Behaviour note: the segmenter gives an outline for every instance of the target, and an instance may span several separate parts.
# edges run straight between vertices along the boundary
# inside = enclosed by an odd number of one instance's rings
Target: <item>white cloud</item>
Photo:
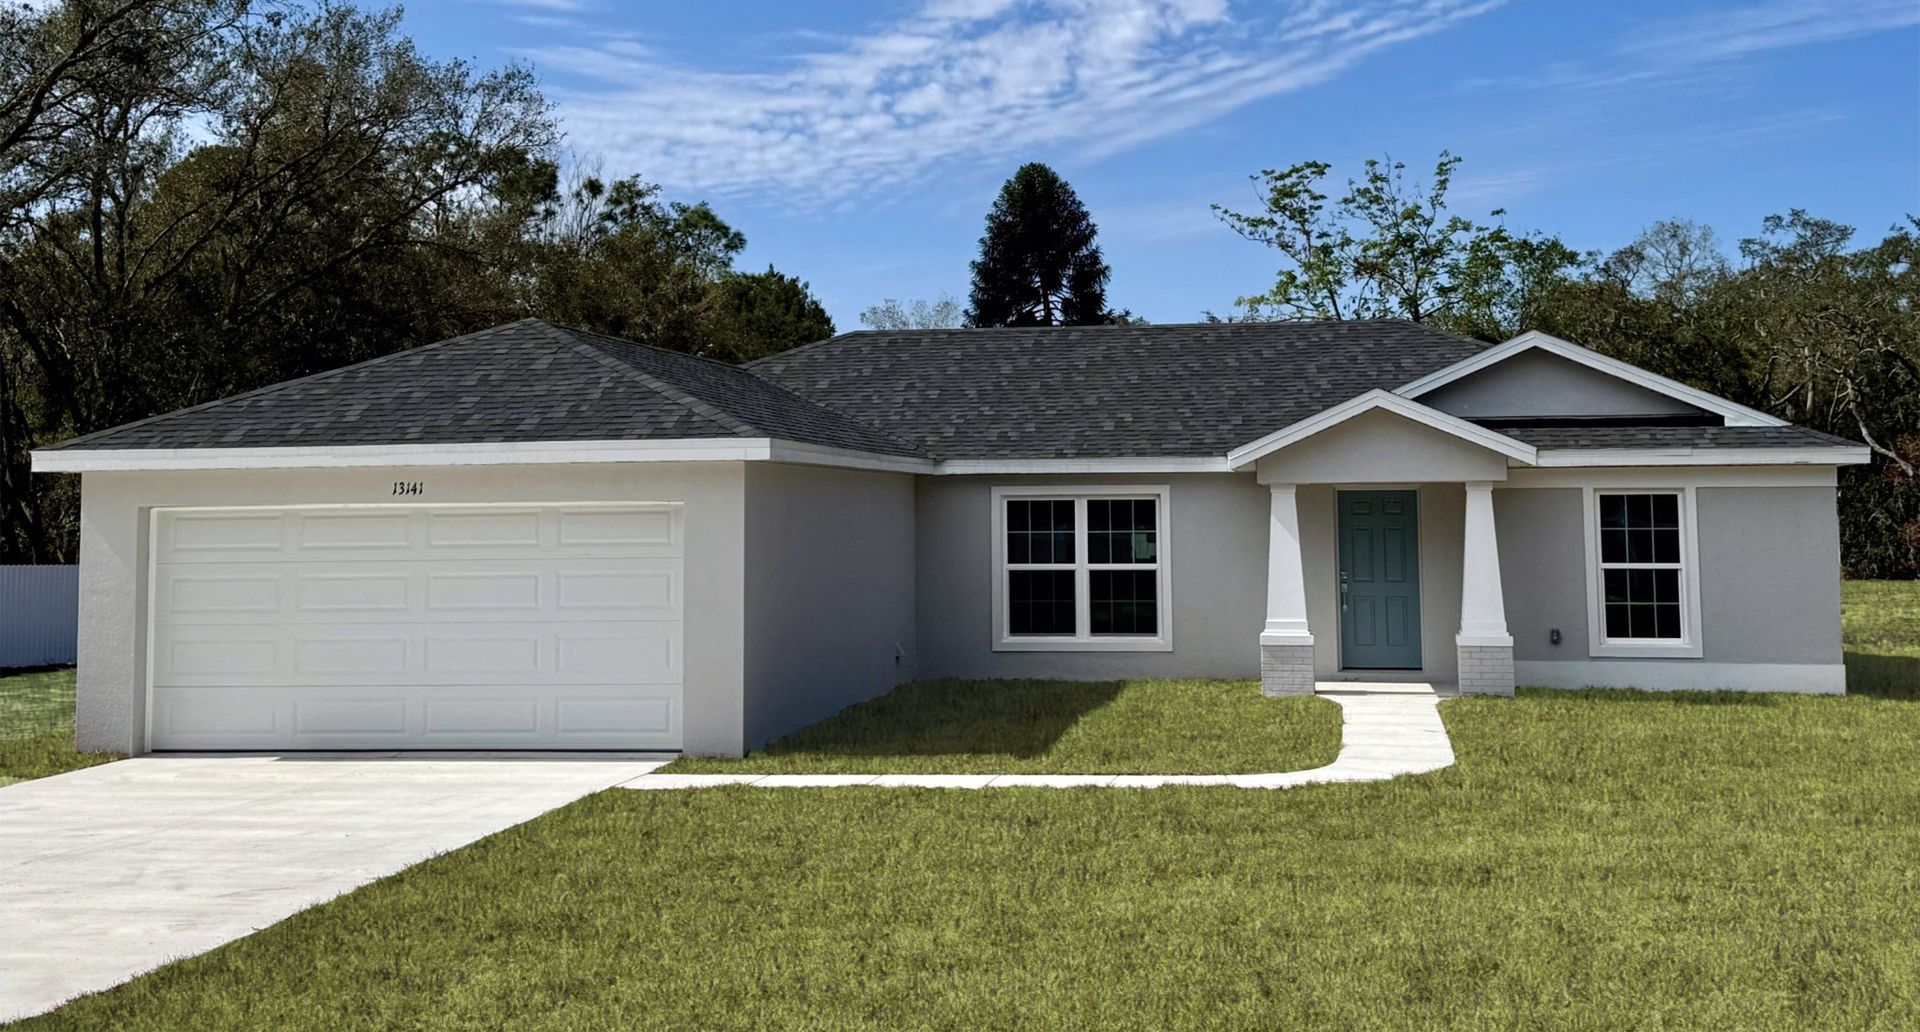
[[[928,0],[913,16],[785,60],[779,67],[735,72],[700,70],[640,47],[602,41],[529,50],[537,65],[584,79],[591,85],[551,90],[574,147],[606,156],[610,165],[711,194],[785,194],[797,204],[829,202],[920,179],[933,166],[1069,148],[1093,155],[1113,153],[1218,117],[1249,101],[1323,82],[1376,51],[1429,34],[1498,6],[1505,0],[1297,0],[1276,12],[1246,13],[1222,0]]]
[[[1910,0],[1770,0],[1766,2],[1657,22],[1628,44],[1629,52],[1662,63],[1688,63],[1739,56],[1760,51],[1830,41],[1920,24],[1920,4]]]

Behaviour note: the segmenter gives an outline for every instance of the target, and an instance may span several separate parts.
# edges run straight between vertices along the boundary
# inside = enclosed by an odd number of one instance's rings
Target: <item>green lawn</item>
[[[104,763],[118,757],[107,754],[75,753],[73,740],[74,672],[71,668],[0,676],[0,786]]]
[[[674,773],[1257,773],[1311,768],[1332,762],[1340,744],[1340,711],[1323,698],[1262,698],[1257,682],[1152,681],[1102,682],[934,680],[909,684],[773,743],[743,759],[684,758],[667,768]]]

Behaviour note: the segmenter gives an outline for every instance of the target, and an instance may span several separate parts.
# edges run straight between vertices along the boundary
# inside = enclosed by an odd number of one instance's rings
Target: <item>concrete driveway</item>
[[[664,757],[359,753],[285,756],[180,756],[136,758],[0,789],[0,1021],[49,1010],[69,997],[107,988],[174,959],[203,952],[363,884],[526,820],[590,793],[639,777],[660,765]]]

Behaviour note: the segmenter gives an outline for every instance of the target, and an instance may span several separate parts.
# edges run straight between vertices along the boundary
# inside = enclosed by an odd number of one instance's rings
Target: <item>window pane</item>
[[[1682,637],[1680,626],[1680,608],[1678,604],[1662,604],[1654,607],[1657,612],[1657,624],[1655,638],[1678,639]]]
[[[1601,527],[1623,527],[1627,526],[1626,507],[1626,497],[1621,495],[1600,495],[1598,499]]]
[[[1136,531],[1152,531],[1156,529],[1155,525],[1157,504],[1154,500],[1148,499],[1134,500],[1132,529]]]
[[[1636,601],[1650,601],[1676,604],[1680,601],[1679,570],[1651,570],[1645,572],[1650,575],[1652,582],[1652,597],[1648,599],[1636,599]]]
[[[1089,529],[1088,540],[1089,562],[1098,564],[1117,561],[1111,557],[1113,535],[1108,532]],[[1093,521],[1090,514],[1090,526],[1098,526]]]
[[[1614,528],[1605,528],[1600,531],[1601,539],[1602,561],[1608,563],[1619,563],[1627,561],[1627,530]]]
[[[1151,635],[1157,633],[1157,573],[1151,570],[1097,570],[1089,572],[1091,632],[1096,635]]]
[[[1069,500],[1056,500],[1051,503],[1052,509],[1052,529],[1057,532],[1065,531],[1070,533],[1073,529],[1073,503]]]
[[[1627,536],[1628,548],[1628,563],[1645,563],[1654,561],[1653,531],[1649,529],[1635,528],[1624,532]]]
[[[1015,570],[1008,572],[1009,606],[1009,634],[1014,635],[1059,635],[1070,636],[1076,633],[1073,582],[1073,571],[1052,571]]]
[[[1023,500],[1009,500],[1007,504],[1007,528],[1009,532],[1024,531],[1029,530],[1030,511],[1031,503]]]
[[[1113,503],[1108,501],[1095,499],[1088,502],[1088,528],[1090,532],[1099,532],[1108,530],[1110,526],[1109,508]]]
[[[1027,535],[1029,543],[1029,561],[1035,563],[1049,563],[1054,562],[1052,547],[1052,537],[1050,533],[1031,532]]]
[[[1653,535],[1654,557],[1652,561],[1662,563],[1680,563],[1679,544],[1679,530],[1675,528],[1660,528],[1648,532]]]
[[[1608,638],[1625,638],[1630,637],[1630,627],[1628,617],[1630,606],[1623,604],[1615,604],[1610,602],[1605,606],[1606,628],[1605,633]]]
[[[1123,499],[1096,500],[1089,500],[1089,563],[1150,564],[1156,562],[1157,542],[1154,527],[1157,517],[1157,503],[1150,499],[1135,500]],[[1106,512],[1108,521],[1104,526],[1093,517],[1096,506]]]
[[[1647,495],[1626,495],[1628,526],[1636,528],[1650,527],[1652,523],[1651,506],[1651,497]]]
[[[1611,569],[1603,572],[1605,601],[1609,605],[1628,602],[1630,598],[1627,570]]]
[[[1678,496],[1666,494],[1652,496],[1652,508],[1653,526],[1665,528],[1678,527]]]

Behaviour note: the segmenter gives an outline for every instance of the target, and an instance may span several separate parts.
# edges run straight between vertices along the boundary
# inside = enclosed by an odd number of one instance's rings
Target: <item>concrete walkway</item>
[[[659,767],[662,757],[356,753],[294,756],[143,757],[0,788],[0,1022],[48,1010],[69,997],[108,988],[178,957],[201,953],[359,886]]]
[[[625,783],[620,787],[645,790],[672,790],[744,785],[761,788],[890,787],[977,789],[1017,787],[1069,788],[1079,787],[1150,788],[1172,785],[1223,786],[1252,789],[1275,789],[1322,783],[1377,781],[1445,768],[1455,762],[1451,744],[1436,708],[1439,697],[1431,685],[1420,683],[1362,683],[1328,682],[1317,685],[1317,694],[1342,706],[1342,745],[1333,763],[1317,768],[1291,772],[1220,775],[854,774],[783,775],[725,774],[649,774]]]

